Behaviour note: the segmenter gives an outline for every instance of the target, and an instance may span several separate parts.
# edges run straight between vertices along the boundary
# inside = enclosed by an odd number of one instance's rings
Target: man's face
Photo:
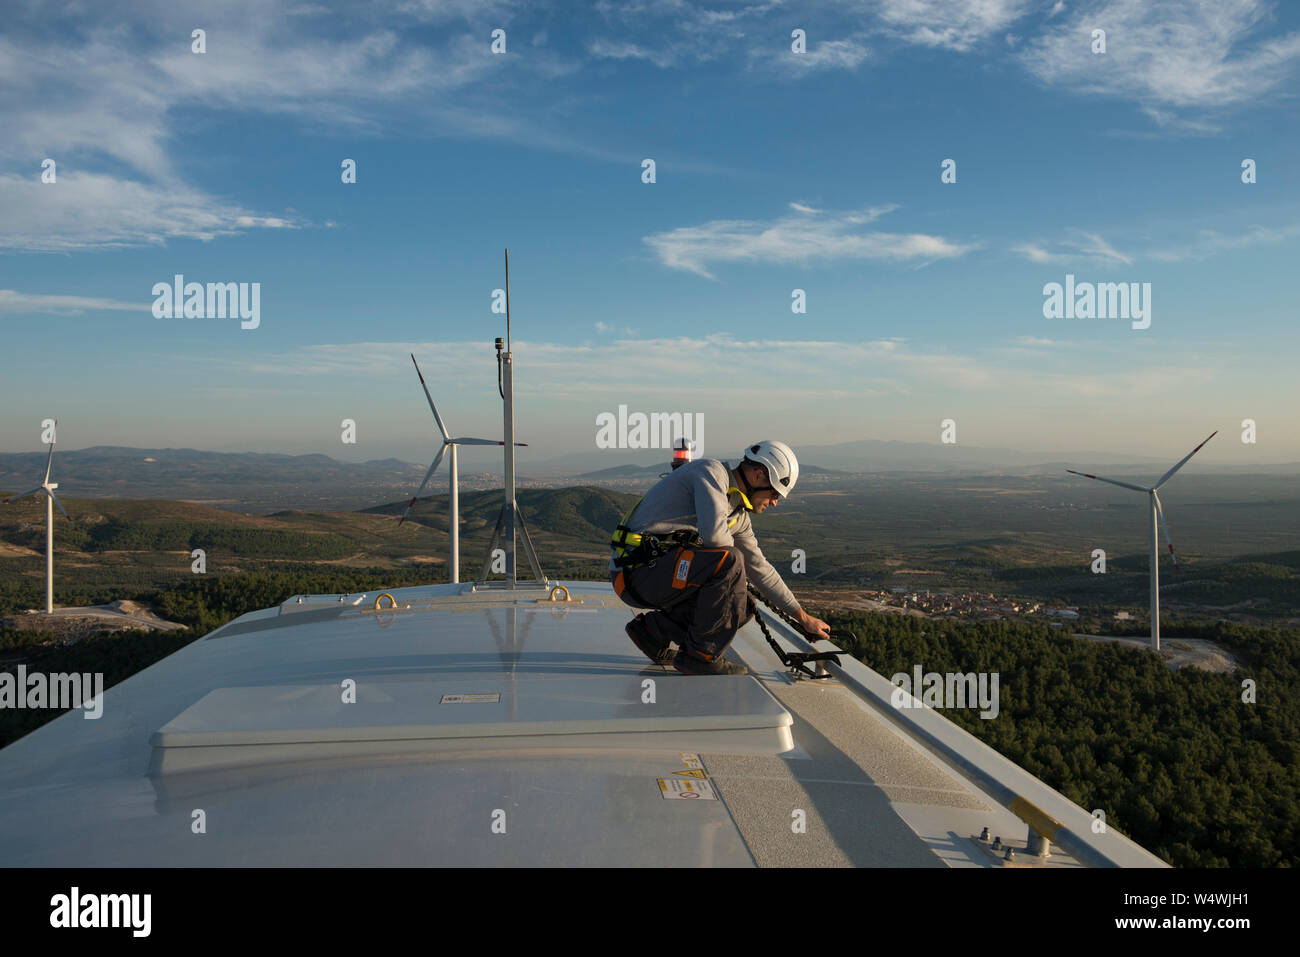
[[[756,514],[761,513],[767,508],[778,504],[780,497],[776,491],[770,487],[767,469],[763,466],[746,465],[748,472],[746,479],[750,486],[761,491],[755,491],[748,496]]]

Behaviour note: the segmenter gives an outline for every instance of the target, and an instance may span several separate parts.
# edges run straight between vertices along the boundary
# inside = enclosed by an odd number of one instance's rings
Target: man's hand
[[[828,639],[831,629],[828,623],[800,610],[800,623],[803,630],[808,637],[813,640]]]

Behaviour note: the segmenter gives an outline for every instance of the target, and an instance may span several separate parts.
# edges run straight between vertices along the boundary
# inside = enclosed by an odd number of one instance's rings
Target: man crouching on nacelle
[[[622,600],[633,607],[656,609],[633,619],[626,628],[635,645],[656,664],[671,664],[685,674],[745,674],[746,668],[723,659],[723,651],[754,612],[746,588],[747,577],[767,601],[799,621],[812,639],[829,637],[829,624],[805,613],[774,567],[764,557],[753,533],[749,512],[760,513],[789,494],[797,481],[799,468],[794,452],[781,441],[765,441],[750,445],[734,470],[718,459],[701,459],[681,466],[654,485],[623,520],[612,539],[611,581]]]

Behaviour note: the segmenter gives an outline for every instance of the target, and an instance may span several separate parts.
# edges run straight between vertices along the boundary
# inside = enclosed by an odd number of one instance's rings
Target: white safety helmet
[[[799,467],[797,459],[791,448],[783,442],[774,440],[765,440],[746,447],[743,460],[766,466],[771,487],[784,499],[795,486],[799,473]]]

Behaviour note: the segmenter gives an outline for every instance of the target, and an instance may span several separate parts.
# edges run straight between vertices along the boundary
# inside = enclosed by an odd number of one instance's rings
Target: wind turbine
[[[1164,518],[1157,490],[1164,484],[1197,452],[1217,434],[1217,430],[1166,472],[1151,488],[1068,469],[1067,472],[1148,494],[1150,506],[1150,593],[1152,650],[1159,652],[1159,622],[1157,522],[1163,532],[1177,573],[1177,560]]]
[[[53,612],[53,544],[54,539],[53,506],[57,505],[71,524],[75,524],[53,492],[59,484],[50,482],[50,476],[54,443],[52,436],[44,479],[42,484],[24,492],[4,499],[2,505],[32,494],[41,493],[46,496],[47,539],[46,556],[46,614]],[[57,420],[54,427],[57,429]]]
[[[419,487],[399,520],[399,526],[403,523],[421,493],[449,449],[449,522],[450,544],[450,580],[453,584],[459,581],[458,487],[457,446],[464,445],[504,446],[504,441],[475,438],[451,438],[437,410],[413,353],[411,357],[430,408],[443,439],[443,443]],[[515,443],[522,446],[527,443]]]

